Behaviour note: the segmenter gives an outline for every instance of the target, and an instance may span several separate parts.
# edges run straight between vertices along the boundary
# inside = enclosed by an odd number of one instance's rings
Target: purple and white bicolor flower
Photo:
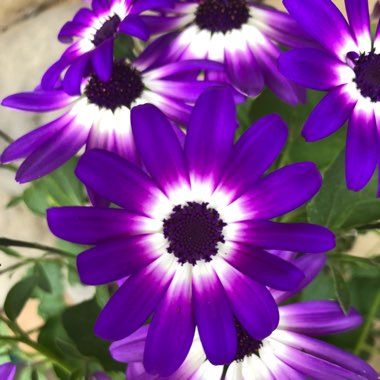
[[[320,49],[305,48],[293,50],[282,55],[279,62],[280,71],[290,79],[305,87],[328,92],[310,115],[303,129],[303,135],[308,142],[322,139],[334,133],[348,121],[346,152],[346,182],[349,189],[359,191],[368,183],[380,161],[380,30],[378,26],[373,42],[371,36],[368,0],[345,0],[349,24],[331,0],[283,0],[286,8],[304,30],[321,45]]]
[[[26,158],[17,171],[16,180],[22,183],[34,180],[55,170],[78,152],[85,144],[87,149],[97,148],[111,151],[135,163],[140,163],[132,132],[130,119],[131,109],[140,104],[149,103],[156,105],[173,121],[183,125],[187,124],[192,106],[202,91],[216,82],[186,78],[182,81],[178,76],[206,68],[223,69],[220,63],[198,60],[173,63],[151,69],[141,69],[137,60],[131,63],[124,61],[114,61],[112,77],[106,82],[101,81],[97,75],[93,74],[83,81],[81,87],[81,96],[70,96],[61,87],[47,92],[39,88],[32,92],[14,94],[4,99],[2,105],[12,108],[35,112],[48,112],[70,106],[70,109],[57,119],[21,137],[7,147],[0,157],[2,163],[8,163],[21,158]],[[178,128],[173,126],[178,134],[182,133]]]
[[[377,374],[367,363],[353,355],[319,340],[315,339],[316,336],[339,333],[353,329],[362,324],[362,318],[352,307],[346,315],[342,311],[338,303],[333,301],[309,301],[279,306],[279,325],[269,336],[261,340],[254,340],[241,325],[236,322],[238,349],[236,357],[228,366],[226,372],[224,366],[214,366],[207,358],[200,341],[197,332],[187,358],[175,373],[167,377],[151,374],[146,371],[143,364],[144,353],[149,329],[149,325],[145,325],[130,336],[122,340],[112,343],[110,347],[111,355],[117,360],[128,364],[126,375],[126,380],[211,380],[243,380],[247,379],[258,380],[301,380],[312,379],[316,380],[337,379],[377,380]],[[325,265],[325,255],[319,255],[313,258],[309,255],[294,259],[293,263],[303,270],[306,276],[301,287],[306,286]],[[278,304],[292,297],[293,292],[281,292],[277,291],[272,294]],[[165,339],[160,349],[165,350]],[[256,312],[252,310],[252,315]]]
[[[72,95],[76,95],[77,88],[70,85],[73,80],[80,83],[90,61],[98,77],[103,81],[108,81],[112,73],[114,38],[120,33],[136,37],[146,41],[150,35],[147,27],[138,14],[147,10],[170,5],[170,0],[93,0],[90,8],[81,8],[76,14],[73,19],[65,24],[59,32],[58,39],[62,42],[71,44],[66,50],[58,61],[51,66],[44,75],[41,82],[42,88],[46,90],[54,89],[63,72],[68,69],[63,81],[63,87]]]
[[[281,51],[276,42],[289,46],[304,46],[310,43],[305,34],[288,15],[275,9],[258,3],[254,0],[204,0],[196,1],[176,1],[174,8],[169,9],[167,13],[161,16],[147,15],[142,18],[153,34],[165,31],[177,31],[163,36],[156,40],[156,44],[165,50],[165,58],[172,61],[191,59],[210,59],[223,63],[226,71],[222,73],[207,73],[208,77],[222,79],[232,84],[245,95],[258,96],[266,85],[281,99],[291,104],[297,104],[306,100],[305,90],[288,80],[278,71],[277,61]]]
[[[2,364],[0,364],[0,379],[3,380],[13,380],[16,373],[16,365],[10,362]]]
[[[51,231],[57,236],[68,241],[95,246],[79,255],[77,260],[78,272],[83,284],[96,285],[109,283],[128,277],[104,308],[96,322],[95,333],[104,339],[118,340],[133,334],[153,314],[148,334],[145,356],[145,366],[149,371],[164,376],[173,373],[185,359],[191,347],[196,327],[208,359],[216,365],[232,362],[237,353],[235,321],[239,322],[253,338],[260,340],[269,335],[278,325],[278,308],[266,286],[283,290],[294,290],[305,277],[299,268],[271,253],[266,249],[285,249],[293,251],[317,253],[332,249],[335,245],[334,234],[322,226],[307,224],[285,224],[268,221],[297,208],[314,196],[321,186],[321,176],[313,163],[300,163],[288,166],[263,176],[281,150],[287,138],[287,127],[278,115],[270,115],[257,122],[234,144],[236,125],[236,111],[231,89],[227,87],[213,87],[204,91],[193,109],[183,148],[166,117],[153,105],[142,105],[132,110],[132,129],[145,171],[123,159],[106,151],[94,150],[87,152],[79,161],[76,174],[87,187],[122,208],[63,207],[48,210],[48,221]],[[166,349],[162,350],[162,341],[166,341]]]

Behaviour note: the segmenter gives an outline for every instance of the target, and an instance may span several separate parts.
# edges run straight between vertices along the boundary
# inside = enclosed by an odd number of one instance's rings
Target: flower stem
[[[54,253],[67,257],[73,258],[73,255],[70,253],[61,249],[44,245],[32,242],[28,242],[24,241],[5,238],[0,238],[0,246],[13,247],[23,247],[41,250],[48,252]]]
[[[378,291],[368,315],[361,334],[359,338],[356,346],[354,350],[354,355],[359,355],[362,351],[366,344],[366,341],[371,330],[372,325],[376,317],[377,312],[380,306],[380,291]]]

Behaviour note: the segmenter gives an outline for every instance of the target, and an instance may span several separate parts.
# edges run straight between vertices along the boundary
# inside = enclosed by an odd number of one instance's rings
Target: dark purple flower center
[[[354,62],[354,69],[356,76],[355,81],[359,90],[364,97],[368,97],[374,102],[380,101],[380,54],[375,54],[372,50],[372,52],[365,54],[360,55]]]
[[[121,21],[118,15],[115,14],[115,15],[111,17],[106,21],[104,23],[101,27],[102,28],[98,29],[94,36],[92,41],[95,46],[98,46],[103,42],[108,39],[112,37],[116,34],[118,28]]]
[[[256,340],[250,336],[237,320],[235,320],[236,331],[237,333],[238,345],[237,354],[234,361],[242,361],[246,357],[252,356],[254,354],[258,355],[258,349],[262,346],[262,342]]]
[[[131,107],[131,103],[139,97],[143,91],[144,86],[140,72],[135,69],[128,64],[122,61],[117,61],[113,63],[112,77],[106,82],[102,82],[96,74],[92,74],[85,89],[85,94],[89,102],[97,105],[101,108],[109,109],[113,111],[117,108],[122,106]]]
[[[195,22],[199,27],[201,29],[205,29],[211,31],[212,33],[217,32],[221,32],[225,33],[234,29],[240,29],[242,25],[248,21],[249,17],[249,8],[246,0],[201,0],[195,14]]]
[[[170,216],[163,221],[163,228],[164,236],[169,242],[168,252],[174,254],[181,264],[188,263],[195,265],[198,260],[211,261],[213,256],[217,254],[218,250],[217,244],[225,241],[222,232],[223,228],[226,224],[222,220],[219,214],[215,209],[207,207],[208,203],[189,202],[184,206],[178,205],[174,207]]]

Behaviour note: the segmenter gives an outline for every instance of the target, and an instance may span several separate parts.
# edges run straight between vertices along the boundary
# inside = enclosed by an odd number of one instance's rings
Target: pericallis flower
[[[353,355],[340,349],[314,338],[317,336],[334,334],[354,329],[362,323],[362,318],[352,307],[345,316],[337,302],[331,301],[308,301],[279,306],[280,319],[279,325],[271,335],[261,340],[253,339],[241,325],[236,322],[238,348],[236,356],[228,366],[226,372],[224,366],[215,366],[208,361],[197,334],[187,357],[179,369],[169,377],[162,377],[147,373],[143,365],[143,360],[149,325],[145,325],[130,336],[124,339],[111,344],[110,350],[113,357],[117,360],[128,364],[126,380],[189,380],[193,379],[222,380],[281,380],[285,379],[298,380],[368,379],[374,380],[378,378],[376,373],[367,363]],[[297,259],[293,262],[305,271],[306,277],[303,286],[310,282],[322,268],[325,262],[325,255],[318,255],[318,257],[305,256]],[[288,299],[293,293],[276,291],[273,295],[278,303]],[[163,339],[161,349],[165,351],[165,343]]]
[[[208,77],[228,80],[245,95],[256,96],[261,92],[266,84],[278,97],[291,104],[296,104],[305,100],[305,91],[291,81],[287,80],[278,70],[277,63],[281,50],[273,41],[290,46],[304,46],[309,43],[304,33],[287,14],[253,1],[241,0],[197,0],[193,1],[177,1],[174,8],[168,9],[168,13],[161,16],[148,15],[141,17],[149,27],[152,33],[173,30],[178,33],[162,37],[156,42],[165,47],[165,56],[167,60],[174,61],[197,58],[202,59],[207,58],[224,63],[226,73],[208,73]]]
[[[5,380],[13,380],[14,377],[16,373],[16,365],[10,362],[7,363],[1,364],[0,365],[0,379]]]
[[[285,5],[290,13],[305,30],[322,45],[320,49],[296,49],[284,54],[279,61],[280,71],[289,78],[303,86],[328,92],[310,115],[303,130],[303,135],[307,141],[315,141],[326,137],[338,130],[348,120],[346,151],[346,182],[349,189],[359,191],[369,182],[379,162],[380,148],[379,138],[380,118],[380,28],[378,28],[372,44],[369,13],[367,0],[346,0],[346,7],[349,25],[336,6],[330,0],[284,0]]]
[[[71,94],[75,95],[71,81],[80,83],[88,62],[92,63],[96,75],[103,81],[108,81],[112,73],[113,52],[114,41],[117,34],[125,34],[145,40],[149,39],[149,32],[145,24],[138,15],[147,10],[170,5],[170,0],[92,0],[91,8],[82,8],[77,12],[72,21],[67,22],[60,31],[58,37],[61,42],[71,43],[59,60],[50,67],[42,78],[41,86],[46,90],[53,90],[63,71],[68,69],[63,81],[63,87],[68,90]]]
[[[130,111],[137,105],[145,103],[155,104],[173,121],[186,125],[191,109],[191,105],[203,90],[215,82],[185,78],[181,80],[178,75],[209,67],[217,69],[221,64],[198,60],[174,63],[150,69],[141,69],[137,60],[131,63],[124,61],[115,61],[113,65],[113,74],[107,82],[102,82],[96,74],[92,74],[82,84],[80,96],[70,96],[61,87],[47,92],[39,88],[33,92],[13,94],[2,101],[2,105],[13,108],[37,112],[47,112],[71,106],[61,117],[23,136],[8,146],[1,156],[1,163],[8,163],[21,158],[26,158],[17,171],[16,180],[22,183],[37,179],[56,169],[78,152],[81,147],[106,149],[137,163],[139,159],[136,150],[130,123]]]
[[[323,252],[334,247],[334,234],[318,225],[276,223],[268,220],[291,211],[308,201],[321,187],[321,177],[313,163],[300,163],[288,166],[262,177],[284,145],[287,134],[286,126],[277,115],[270,115],[255,124],[234,144],[236,114],[231,89],[224,87],[214,87],[206,90],[199,98],[192,113],[183,149],[166,117],[153,105],[142,105],[132,110],[132,129],[145,171],[109,152],[97,150],[88,151],[79,161],[76,174],[86,186],[121,208],[54,207],[48,211],[48,221],[51,231],[57,236],[68,241],[96,246],[79,255],[77,260],[78,272],[83,284],[96,285],[108,283],[128,277],[101,312],[95,327],[96,334],[104,339],[117,340],[132,334],[153,314],[147,338],[145,365],[151,371],[164,376],[174,372],[187,356],[197,326],[202,344],[210,361],[216,365],[230,362],[237,356],[236,321],[255,339],[261,340],[272,332],[278,324],[278,307],[265,285],[278,289],[286,290],[295,289],[304,278],[303,272],[292,264],[270,253],[265,249],[286,249],[303,252]]]

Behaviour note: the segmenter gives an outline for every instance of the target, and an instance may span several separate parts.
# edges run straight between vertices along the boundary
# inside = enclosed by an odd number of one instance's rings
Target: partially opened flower
[[[328,92],[311,114],[305,124],[303,135],[307,141],[314,141],[327,137],[336,131],[348,121],[346,152],[346,180],[348,188],[355,191],[361,190],[371,178],[379,162],[380,144],[380,28],[378,28],[372,44],[368,0],[346,0],[346,8],[350,26],[336,6],[330,0],[283,0],[289,12],[308,33],[321,45],[321,49],[296,49],[286,53],[279,59],[280,71],[289,78],[303,86]]]
[[[14,377],[16,373],[16,365],[12,363],[9,362],[9,363],[0,364],[0,379],[5,380],[13,380]]]
[[[285,305],[279,307],[280,318],[278,327],[271,335],[261,340],[253,339],[241,325],[236,322],[238,348],[236,356],[232,362],[228,364],[226,373],[224,366],[215,366],[208,361],[197,334],[187,357],[179,369],[169,377],[162,377],[148,373],[144,368],[143,361],[149,325],[145,325],[127,338],[113,343],[110,348],[112,356],[117,360],[128,364],[126,379],[131,380],[145,379],[154,380],[189,380],[193,379],[222,380],[281,380],[285,379],[298,380],[312,379],[316,380],[337,379],[367,379],[374,380],[378,378],[376,373],[368,364],[351,354],[314,338],[316,336],[338,333],[353,329],[361,324],[362,318],[352,307],[345,316],[337,302],[331,301],[309,301]],[[321,255],[316,257],[306,256],[297,259],[293,262],[305,272],[306,278],[303,282],[302,287],[307,285],[323,267],[325,262],[325,256]],[[273,293],[277,304],[289,298],[294,293],[277,291]],[[162,350],[165,350],[166,340],[162,340]]]
[[[169,9],[167,14],[159,16],[144,16],[143,19],[153,33],[172,30],[177,31],[173,38],[161,37],[162,43],[166,45],[165,59],[174,61],[195,58],[202,59],[207,58],[224,63],[225,67],[225,73],[207,73],[212,77],[216,76],[229,81],[245,95],[256,96],[261,92],[266,84],[278,97],[291,104],[296,104],[305,100],[305,91],[286,78],[277,70],[277,62],[280,52],[276,42],[289,46],[305,46],[308,42],[303,32],[287,14],[253,1],[239,0],[228,1],[210,0],[194,1],[176,1],[174,9]]]
[[[334,248],[334,234],[318,225],[276,223],[268,220],[293,210],[309,200],[320,189],[321,179],[314,163],[300,163],[288,166],[262,177],[284,145],[288,129],[278,116],[271,115],[256,123],[234,144],[236,125],[236,112],[231,90],[225,86],[206,89],[200,97],[192,113],[183,149],[166,117],[153,105],[143,105],[132,110],[132,129],[145,171],[113,154],[97,150],[88,151],[79,162],[76,173],[86,186],[121,208],[108,209],[79,207],[56,208],[48,210],[48,223],[53,233],[66,240],[96,246],[79,255],[77,262],[79,275],[83,283],[94,285],[104,284],[128,277],[104,308],[97,321],[96,334],[105,339],[117,340],[132,334],[153,314],[146,345],[145,366],[152,372],[164,376],[173,373],[187,356],[197,326],[202,344],[210,361],[216,365],[230,362],[237,356],[236,323],[240,323],[252,338],[261,340],[272,332],[278,324],[278,311],[275,301],[265,286],[286,290],[296,289],[304,277],[302,270],[265,249],[288,249],[292,251],[318,253]],[[166,341],[166,349],[162,350],[162,341]]]
[[[2,104],[8,107],[37,112],[47,112],[71,106],[61,117],[23,136],[8,146],[1,156],[1,163],[7,163],[22,158],[26,158],[19,168],[15,178],[22,183],[34,180],[53,171],[77,153],[81,147],[106,149],[137,163],[139,159],[135,146],[130,120],[130,111],[137,105],[145,103],[156,104],[172,121],[187,124],[192,105],[203,90],[216,82],[192,79],[179,80],[178,75],[208,67],[217,69],[220,64],[207,61],[189,61],[169,64],[151,69],[140,69],[137,62],[115,61],[113,65],[113,73],[109,81],[103,83],[95,73],[91,75],[82,83],[80,96],[70,96],[61,88],[49,91],[38,89],[33,92],[14,94],[3,100]],[[172,77],[177,73],[177,79]]]
[[[149,32],[146,26],[138,15],[143,11],[164,6],[168,6],[172,3],[168,0],[92,0],[91,8],[82,8],[77,12],[72,21],[67,22],[60,31],[58,37],[61,42],[71,43],[59,60],[50,67],[43,77],[41,84],[45,90],[53,90],[63,71],[68,69],[63,81],[63,85],[74,96],[77,89],[70,86],[70,81],[80,82],[85,72],[87,64],[91,62],[98,77],[103,81],[108,81],[112,73],[114,38],[121,33],[136,37],[145,40],[149,39]]]

